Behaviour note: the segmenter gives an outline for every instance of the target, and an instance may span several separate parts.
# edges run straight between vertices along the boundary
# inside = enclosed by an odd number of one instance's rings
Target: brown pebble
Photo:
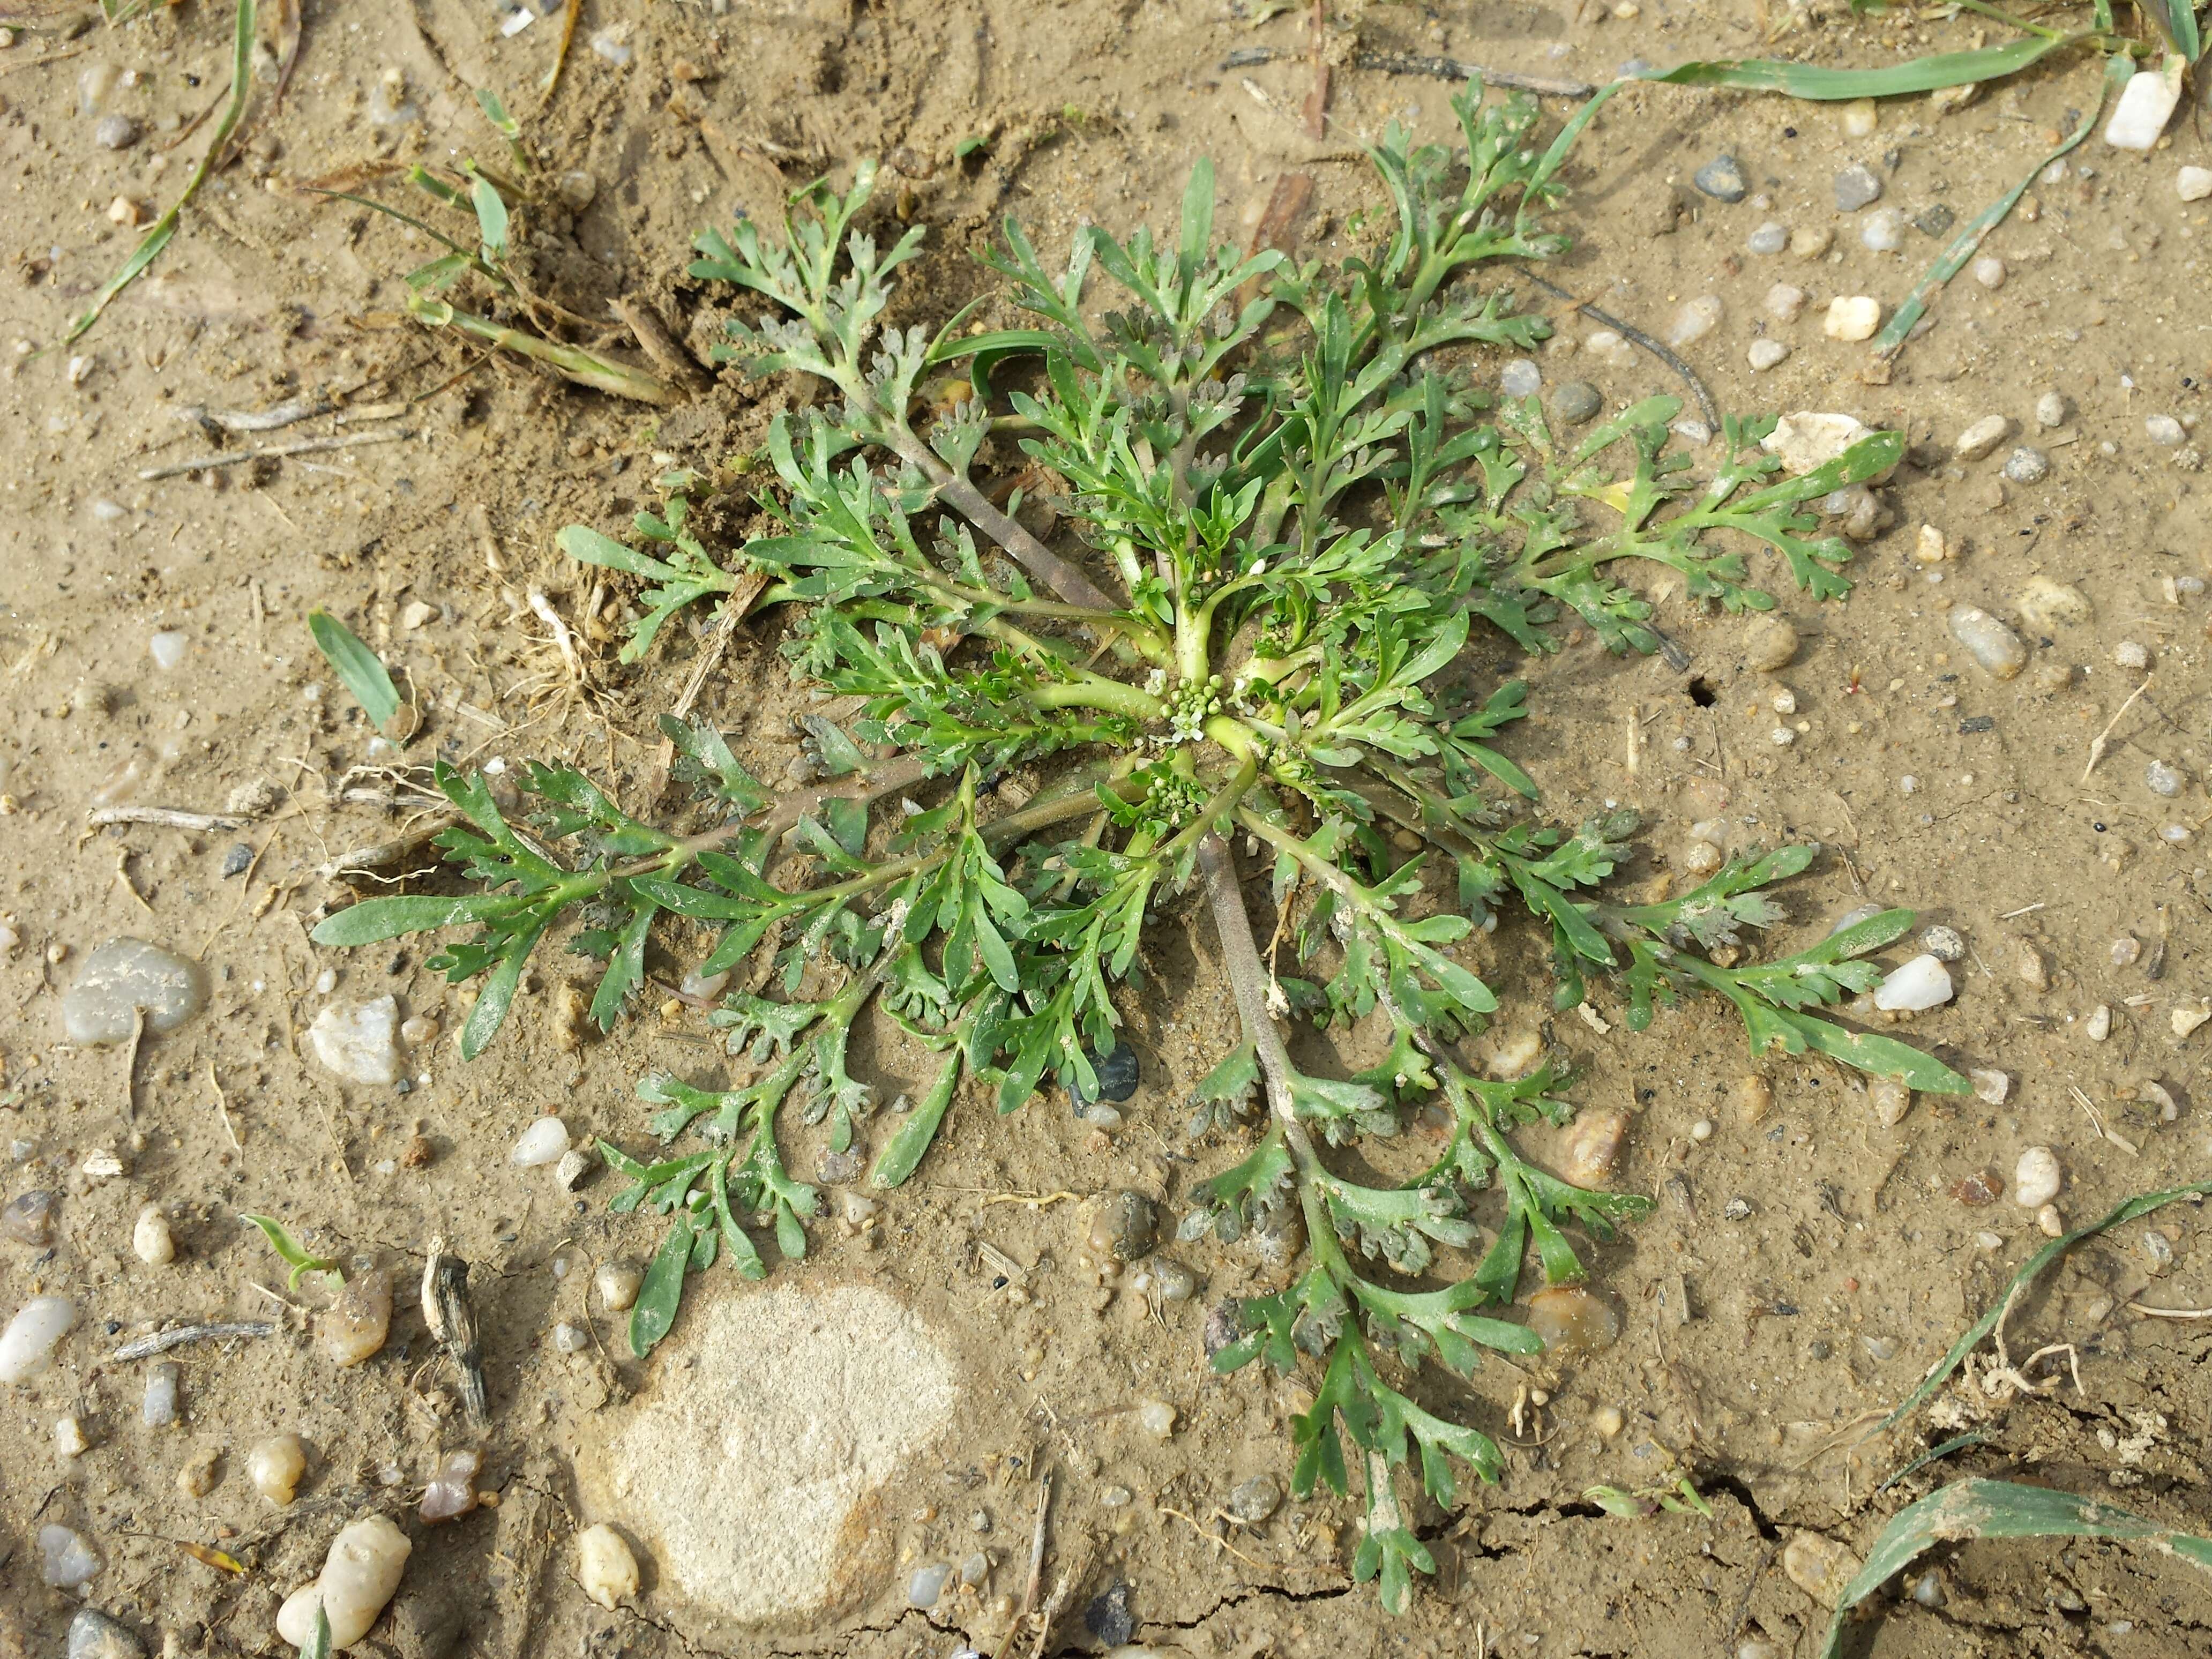
[[[1803,1592],[1822,1605],[1832,1607],[1841,1600],[1844,1591],[1861,1571],[1863,1562],[1848,1548],[1819,1534],[1801,1531],[1786,1546],[1782,1558],[1784,1572]]]
[[[1601,1187],[1621,1149],[1630,1121],[1629,1113],[1618,1108],[1584,1110],[1576,1119],[1568,1132],[1562,1155],[1560,1172],[1563,1178],[1577,1187],[1593,1188]]]
[[[2019,943],[2016,952],[2016,969],[2020,979],[2033,989],[2039,991],[2047,990],[2051,984],[2049,963],[2042,951],[2034,944],[2023,940]]]
[[[388,1335],[392,1306],[392,1275],[387,1268],[361,1274],[348,1282],[323,1316],[323,1339],[327,1353],[339,1367],[347,1367],[363,1362],[381,1349]]]
[[[1995,1202],[2002,1194],[2004,1188],[2002,1178],[1994,1170],[1984,1169],[1974,1172],[1953,1183],[1950,1188],[1951,1196],[1961,1205],[1972,1207],[1984,1206]]]
[[[1529,1298],[1528,1325],[1544,1342],[1547,1352],[1559,1358],[1597,1352],[1611,1346],[1619,1338],[1619,1316],[1602,1297],[1580,1286],[1549,1286]]]
[[[1775,1095],[1771,1083],[1763,1073],[1747,1073],[1737,1082],[1732,1093],[1739,1121],[1747,1126],[1757,1125],[1772,1112],[1775,1103]]]
[[[34,1190],[22,1194],[0,1210],[0,1233],[13,1242],[42,1249],[51,1243],[54,1214],[59,1201],[58,1194],[50,1191]]]
[[[410,1137],[398,1160],[404,1167],[412,1170],[426,1168],[433,1160],[435,1152],[431,1142],[426,1136],[418,1133]]]

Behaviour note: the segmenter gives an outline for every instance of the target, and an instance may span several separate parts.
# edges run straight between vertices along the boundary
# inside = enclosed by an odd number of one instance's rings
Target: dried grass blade
[[[2066,34],[2049,33],[1974,51],[1933,55],[1879,70],[1838,70],[1776,60],[1722,60],[1691,62],[1668,71],[1645,74],[1638,79],[1660,83],[1777,92],[1808,100],[1829,101],[1911,94],[2001,78],[2022,70],[2059,49],[2097,38],[2094,30]]]

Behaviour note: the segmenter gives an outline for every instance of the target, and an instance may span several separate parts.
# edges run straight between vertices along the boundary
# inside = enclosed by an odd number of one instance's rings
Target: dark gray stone
[[[1597,388],[1586,381],[1574,380],[1563,383],[1555,391],[1551,400],[1552,414],[1562,424],[1578,425],[1593,419],[1602,408],[1602,398]]]
[[[1747,182],[1740,164],[1733,155],[1723,153],[1696,171],[1692,180],[1697,188],[1707,195],[1723,202],[1731,204],[1741,202],[1748,192]]]

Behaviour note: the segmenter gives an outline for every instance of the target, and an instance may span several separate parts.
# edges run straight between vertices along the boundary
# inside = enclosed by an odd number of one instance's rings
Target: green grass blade
[[[316,1603],[314,1625],[307,1639],[300,1648],[300,1659],[328,1659],[331,1649],[331,1629],[326,1612],[319,1598]]]
[[[97,293],[89,307],[74,320],[58,344],[68,345],[82,337],[98,319],[108,305],[148,269],[175,235],[182,210],[193,199],[223,152],[244,112],[251,86],[251,60],[256,27],[256,0],[236,0],[234,35],[233,74],[229,97],[207,149],[177,199],[144,234],[117,275]]]
[[[1802,100],[1830,101],[1911,94],[2002,78],[2021,70],[2059,49],[2095,38],[2093,31],[2040,36],[1973,51],[1932,55],[1879,70],[1838,70],[1775,60],[1723,60],[1694,62],[1638,78],[1661,83],[1776,92]]]
[[[272,1249],[290,1267],[289,1286],[295,1288],[301,1275],[309,1271],[337,1272],[341,1268],[338,1261],[314,1256],[296,1243],[275,1217],[242,1212],[241,1219],[260,1230]]]
[[[1927,301],[1964,268],[1990,230],[2004,220],[2045,167],[2072,152],[2097,125],[2106,104],[2116,89],[2124,86],[2132,71],[2133,59],[2117,52],[2108,60],[2098,107],[2066,141],[2038,161],[2010,191],[1967,225],[1923,276],[1873,343],[1877,356],[1891,356],[1899,350],[1926,310]]]
[[[1924,1552],[1939,1544],[1978,1539],[2052,1536],[2147,1541],[2204,1570],[2212,1571],[2212,1540],[2179,1532],[2103,1501],[2043,1487],[1972,1477],[1954,1483],[1901,1510],[1882,1530],[1863,1567],[1847,1587],[1833,1614],[1821,1650],[1822,1659],[1834,1659],[1839,1652],[1850,1609],[1871,1596]]]
[[[322,610],[311,611],[307,622],[317,648],[376,726],[382,728],[397,713],[401,701],[387,670],[374,653],[344,624]]]
[[[2202,35],[2195,13],[2196,0],[2142,0],[2142,8],[2178,52],[2191,63],[2197,62],[2203,52]]]
[[[2038,1277],[2056,1259],[2081,1241],[2181,1199],[2212,1195],[2212,1180],[2180,1188],[2142,1194],[2124,1202],[2102,1218],[2045,1244],[2015,1273],[1989,1311],[1965,1333],[1917,1389],[1882,1421],[1881,1430],[1888,1430],[1931,1397],[1995,1327],[2015,1290]]]

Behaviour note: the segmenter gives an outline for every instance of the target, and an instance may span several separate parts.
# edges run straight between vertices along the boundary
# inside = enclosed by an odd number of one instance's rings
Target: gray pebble
[[[1698,190],[1720,201],[1733,204],[1741,201],[1747,193],[1747,184],[1740,164],[1734,156],[1724,153],[1696,171],[1692,181]]]
[[[1955,223],[1955,214],[1948,205],[1939,203],[1930,206],[1914,216],[1911,222],[1915,228],[1930,237],[1940,237],[1948,233]]]
[[[2054,391],[2039,396],[2035,406],[2035,414],[2039,425],[2045,428],[2055,428],[2064,424],[2070,413],[2069,400],[2063,394]]]
[[[140,123],[127,114],[113,113],[100,118],[94,126],[94,141],[100,148],[112,151],[121,151],[130,149],[138,142],[141,133]]]
[[[2160,1231],[2153,1229],[2146,1231],[2142,1239],[2142,1248],[2154,1272],[2162,1273],[2172,1265],[2174,1252],[2171,1239]]]
[[[1126,1189],[1110,1194],[1101,1203],[1090,1229],[1089,1242],[1093,1250],[1122,1262],[1136,1261],[1152,1252],[1157,1241],[1158,1215],[1156,1204],[1143,1193]]]
[[[1517,358],[1506,362],[1500,374],[1500,390],[1506,396],[1517,398],[1534,396],[1540,387],[1541,376],[1539,366],[1531,359]]]
[[[15,1243],[42,1249],[51,1243],[54,1214],[59,1201],[58,1194],[49,1191],[35,1190],[22,1194],[0,1210],[0,1234]]]
[[[2164,798],[2172,798],[2181,792],[2184,781],[2179,770],[2161,761],[2153,759],[2147,768],[2145,776],[2146,786],[2153,793]]]
[[[1937,926],[1927,929],[1923,934],[1921,942],[1924,951],[1942,962],[1951,963],[1962,960],[1966,953],[1966,945],[1962,935],[1949,927]]]
[[[123,936],[103,943],[87,956],[75,983],[63,999],[64,1025],[70,1041],[82,1046],[112,1046],[130,1041],[133,1034],[136,1012],[144,1010],[146,1031],[157,1035],[173,1030],[204,1007],[208,995],[205,972],[200,965],[140,939]]]
[[[2018,634],[2006,623],[1975,606],[1956,606],[1948,617],[1950,632],[1982,668],[1998,679],[2009,679],[2017,676],[2027,661],[2029,649]]]
[[[1225,1508],[1231,1516],[1243,1524],[1255,1526],[1265,1522],[1277,1511],[1282,1501],[1281,1489],[1273,1478],[1263,1474],[1242,1482],[1232,1490]]]
[[[961,1585],[972,1589],[980,1588],[988,1577],[991,1565],[988,1556],[980,1551],[970,1555],[962,1565],[959,1576]]]
[[[1894,1357],[1899,1346],[1894,1339],[1880,1335],[1869,1335],[1863,1338],[1864,1346],[1870,1358],[1878,1363],[1884,1363]]]
[[[1931,1570],[1921,1577],[1914,1585],[1912,1592],[1914,1601],[1922,1607],[1931,1609],[1939,1609],[1946,1606],[1947,1599],[1938,1572]]]
[[[222,878],[228,879],[241,875],[252,864],[253,860],[252,849],[247,843],[239,842],[232,845],[226,853],[221,868]]]
[[[1747,252],[1759,255],[1779,254],[1789,244],[1789,231],[1779,222],[1769,221],[1761,225],[1751,234],[1747,241]]]
[[[137,1635],[127,1626],[101,1611],[88,1607],[78,1609],[69,1626],[66,1650],[67,1659],[144,1659],[146,1649]]]
[[[926,1610],[936,1606],[952,1572],[951,1564],[938,1563],[926,1565],[915,1571],[909,1583],[908,1604],[915,1608]]]
[[[1555,391],[1551,400],[1552,414],[1563,424],[1575,425],[1589,422],[1599,413],[1602,406],[1602,398],[1596,387],[1586,381],[1574,380],[1563,383]]]
[[[2027,485],[2039,483],[2049,475],[2050,466],[2047,458],[2040,452],[2030,447],[2021,446],[2015,448],[2002,468],[2003,476],[2011,482]]]
[[[146,1427],[159,1428],[173,1425],[178,1418],[180,1366],[173,1361],[159,1361],[148,1370],[142,1408],[142,1420]]]
[[[1838,210],[1850,212],[1864,208],[1880,198],[1882,193],[1881,180],[1864,165],[1854,164],[1837,173],[1834,181],[1834,198]]]

